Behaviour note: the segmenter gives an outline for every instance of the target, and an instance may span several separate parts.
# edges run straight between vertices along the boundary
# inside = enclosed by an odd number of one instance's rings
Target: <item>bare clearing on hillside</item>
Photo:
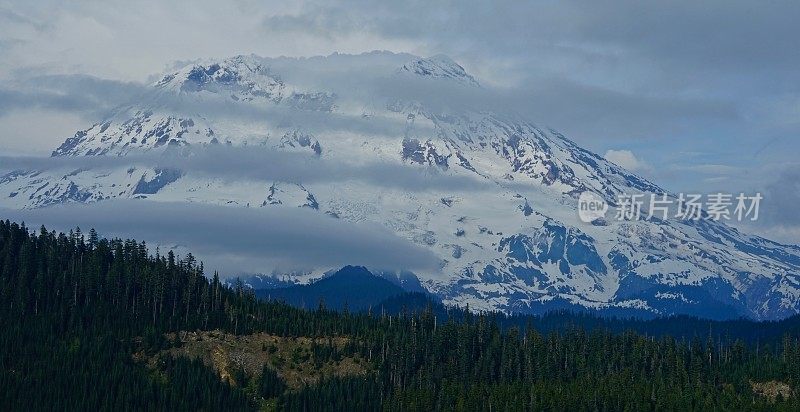
[[[344,337],[326,338],[292,337],[283,337],[262,333],[239,336],[229,334],[219,331],[179,332],[181,345],[163,351],[159,353],[200,359],[219,373],[221,378],[236,385],[236,371],[240,369],[249,377],[260,375],[265,364],[274,369],[290,388],[296,389],[324,378],[335,376],[365,375],[370,368],[366,360],[357,355],[344,356],[343,352],[348,339]],[[330,355],[326,356],[315,355],[314,347],[321,351],[330,350]],[[175,333],[165,335],[171,341],[175,341]]]

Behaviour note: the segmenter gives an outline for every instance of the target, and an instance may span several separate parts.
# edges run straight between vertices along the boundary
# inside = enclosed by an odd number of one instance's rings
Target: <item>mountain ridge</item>
[[[307,309],[313,309],[321,306],[327,309],[361,311],[370,309],[388,298],[405,293],[404,289],[385,279],[373,274],[363,267],[357,266],[346,266],[331,275],[307,284],[271,289],[254,290],[255,295],[261,299],[281,301],[296,307]]]

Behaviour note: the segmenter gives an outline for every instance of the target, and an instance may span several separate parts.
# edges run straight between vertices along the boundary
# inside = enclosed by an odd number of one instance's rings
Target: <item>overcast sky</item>
[[[794,211],[800,198],[799,136],[800,130],[800,1],[680,1],[658,2],[628,1],[415,1],[389,2],[361,1],[114,1],[37,1],[0,1],[0,156],[47,154],[76,130],[92,123],[104,109],[87,86],[61,90],[56,102],[51,94],[22,98],[14,94],[21,81],[37,76],[72,74],[106,82],[107,89],[123,95],[179,61],[253,53],[262,56],[307,56],[387,50],[425,56],[442,53],[454,58],[485,85],[515,92],[527,102],[520,107],[531,120],[559,130],[582,145],[634,170],[674,192],[764,191],[767,214],[756,230],[784,241],[800,243],[800,222]]]

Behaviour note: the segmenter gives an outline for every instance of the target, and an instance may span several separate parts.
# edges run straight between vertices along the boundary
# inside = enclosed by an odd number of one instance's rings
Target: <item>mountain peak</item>
[[[221,60],[210,60],[188,64],[172,72],[166,74],[153,86],[166,90],[187,93],[201,92],[222,93],[235,96],[247,100],[258,98],[274,99],[279,98],[280,92],[284,87],[282,80],[270,72],[257,56],[251,55],[240,55]]]
[[[348,265],[343,267],[331,276],[353,276],[358,277],[362,276],[367,277],[374,277],[376,276],[363,266],[358,266]]]
[[[476,87],[480,86],[473,76],[467,73],[464,68],[449,57],[442,54],[438,54],[427,58],[420,58],[407,63],[400,68],[400,71],[411,73],[420,76],[432,78],[445,78],[454,80],[460,83]]]
[[[288,304],[301,307],[312,308],[323,302],[325,307],[336,310],[347,308],[354,310],[363,310],[375,306],[380,302],[390,297],[405,293],[404,289],[388,280],[375,275],[362,266],[345,266],[332,275],[306,285],[296,285],[285,288],[256,291],[259,297],[274,300],[281,300]]]

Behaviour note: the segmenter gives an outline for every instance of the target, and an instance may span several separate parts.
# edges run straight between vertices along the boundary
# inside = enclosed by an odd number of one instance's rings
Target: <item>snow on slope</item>
[[[67,202],[93,202],[113,198],[140,198],[155,201],[192,201],[243,207],[307,207],[348,222],[378,222],[410,241],[431,249],[441,258],[442,274],[416,273],[425,287],[448,303],[513,312],[535,313],[558,308],[589,308],[617,314],[658,315],[684,313],[715,317],[782,318],[800,311],[800,249],[749,236],[720,223],[647,220],[585,224],[578,220],[576,197],[584,191],[593,191],[611,203],[621,193],[665,193],[661,188],[581,148],[557,132],[541,128],[510,113],[428,104],[424,94],[415,99],[390,87],[369,88],[372,82],[424,89],[438,86],[480,91],[479,83],[456,63],[442,55],[427,59],[383,53],[355,56],[336,55],[325,59],[265,59],[250,55],[192,64],[162,76],[141,100],[69,138],[52,153],[56,157],[92,156],[123,157],[143,153],[157,154],[210,146],[259,147],[290,152],[343,165],[357,165],[374,162],[475,182],[480,189],[459,186],[413,189],[352,177],[332,181],[276,181],[268,176],[231,182],[191,170],[147,166],[132,159],[130,165],[61,170],[23,170],[0,176],[0,206],[34,208]],[[342,84],[320,84],[315,79],[329,79],[336,63],[341,67]]]

